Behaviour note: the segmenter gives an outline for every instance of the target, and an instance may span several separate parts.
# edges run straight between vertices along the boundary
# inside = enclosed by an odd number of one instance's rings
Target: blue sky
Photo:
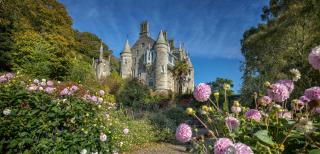
[[[92,32],[101,38],[113,51],[114,55],[118,57],[123,47],[127,35],[131,45],[137,40],[139,33],[139,24],[144,20],[149,20],[151,35],[155,39],[161,28],[167,30],[169,38],[174,38],[177,46],[181,41],[189,52],[195,68],[195,83],[214,81],[216,77],[222,77],[230,79],[234,81],[236,91],[240,89],[242,80],[241,82],[240,62],[243,58],[240,49],[240,40],[244,31],[260,22],[260,15],[263,6],[267,5],[268,0],[58,0],[66,6],[69,14],[73,19],[73,27],[81,31]]]

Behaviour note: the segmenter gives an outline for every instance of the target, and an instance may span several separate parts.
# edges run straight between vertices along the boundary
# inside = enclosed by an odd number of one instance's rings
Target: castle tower
[[[132,76],[132,56],[128,40],[127,39],[123,50],[120,54],[121,68],[121,77],[124,78],[131,78]]]
[[[155,90],[158,91],[164,91],[168,90],[168,67],[167,69],[168,61],[168,46],[162,31],[162,29],[159,34],[158,38],[156,42],[155,48],[156,52],[156,57],[155,76]]]
[[[110,61],[105,60],[103,57],[103,45],[101,41],[100,50],[99,49],[100,54],[99,57],[95,63],[93,60],[93,66],[96,70],[96,76],[98,79],[99,80],[103,79],[110,75]]]
[[[147,21],[143,21],[140,25],[140,37],[143,36],[150,36],[149,29],[149,25]]]

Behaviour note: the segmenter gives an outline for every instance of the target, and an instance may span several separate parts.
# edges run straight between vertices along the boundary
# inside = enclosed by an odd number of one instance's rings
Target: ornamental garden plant
[[[195,153],[205,153],[224,154],[229,153],[242,154],[263,153],[267,154],[284,153],[320,153],[320,133],[319,129],[320,99],[320,87],[316,85],[305,90],[299,98],[291,98],[290,96],[295,87],[295,82],[299,80],[302,76],[298,69],[290,69],[291,78],[277,81],[274,83],[265,82],[265,86],[267,93],[263,96],[259,97],[257,93],[254,94],[255,100],[255,108],[248,108],[238,101],[234,101],[230,112],[229,110],[226,97],[224,103],[223,108],[219,108],[219,93],[212,94],[211,87],[204,83],[200,83],[195,89],[193,93],[194,97],[202,106],[199,108],[187,108],[186,113],[201,124],[201,127],[194,127],[193,129],[191,124],[181,123],[177,129],[175,135],[177,140],[183,143],[187,143],[192,147],[190,152]],[[313,68],[320,71],[320,46],[314,47],[308,57],[310,63]],[[224,85],[225,95],[228,90],[230,90],[230,86]],[[200,133],[200,129],[204,129],[206,133]]]

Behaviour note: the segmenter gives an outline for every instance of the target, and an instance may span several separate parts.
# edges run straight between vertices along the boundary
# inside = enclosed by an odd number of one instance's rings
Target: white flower
[[[309,133],[313,131],[314,129],[313,122],[308,120],[309,119],[303,118],[302,118],[298,124],[297,126],[297,130],[298,130],[305,133]]]
[[[9,109],[5,109],[4,111],[3,109],[3,114],[7,116],[11,114],[11,110]]]
[[[106,134],[102,133],[100,136],[100,141],[104,142],[104,140],[105,142],[107,138]]]
[[[38,84],[39,82],[39,80],[38,79],[34,79],[33,83]]]
[[[86,151],[88,150],[84,149],[79,153],[82,154],[86,154],[88,152]]]
[[[129,133],[129,129],[127,128],[126,127],[123,131],[123,133],[127,135]]]
[[[293,81],[297,81],[301,78],[301,74],[299,70],[297,69],[291,69],[290,72],[291,73],[293,77]]]
[[[123,142],[120,142],[119,145],[121,148],[123,146]]]
[[[43,87],[40,86],[38,89],[39,91],[43,91]]]
[[[98,152],[93,152],[90,154],[98,154]]]

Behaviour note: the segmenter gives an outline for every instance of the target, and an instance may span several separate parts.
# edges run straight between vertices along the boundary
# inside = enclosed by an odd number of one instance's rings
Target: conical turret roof
[[[159,44],[161,43],[166,44],[166,43],[162,29],[160,32],[157,40],[156,43]]]
[[[130,45],[129,44],[128,40],[126,40],[123,51],[121,52],[124,53],[131,53]]]

